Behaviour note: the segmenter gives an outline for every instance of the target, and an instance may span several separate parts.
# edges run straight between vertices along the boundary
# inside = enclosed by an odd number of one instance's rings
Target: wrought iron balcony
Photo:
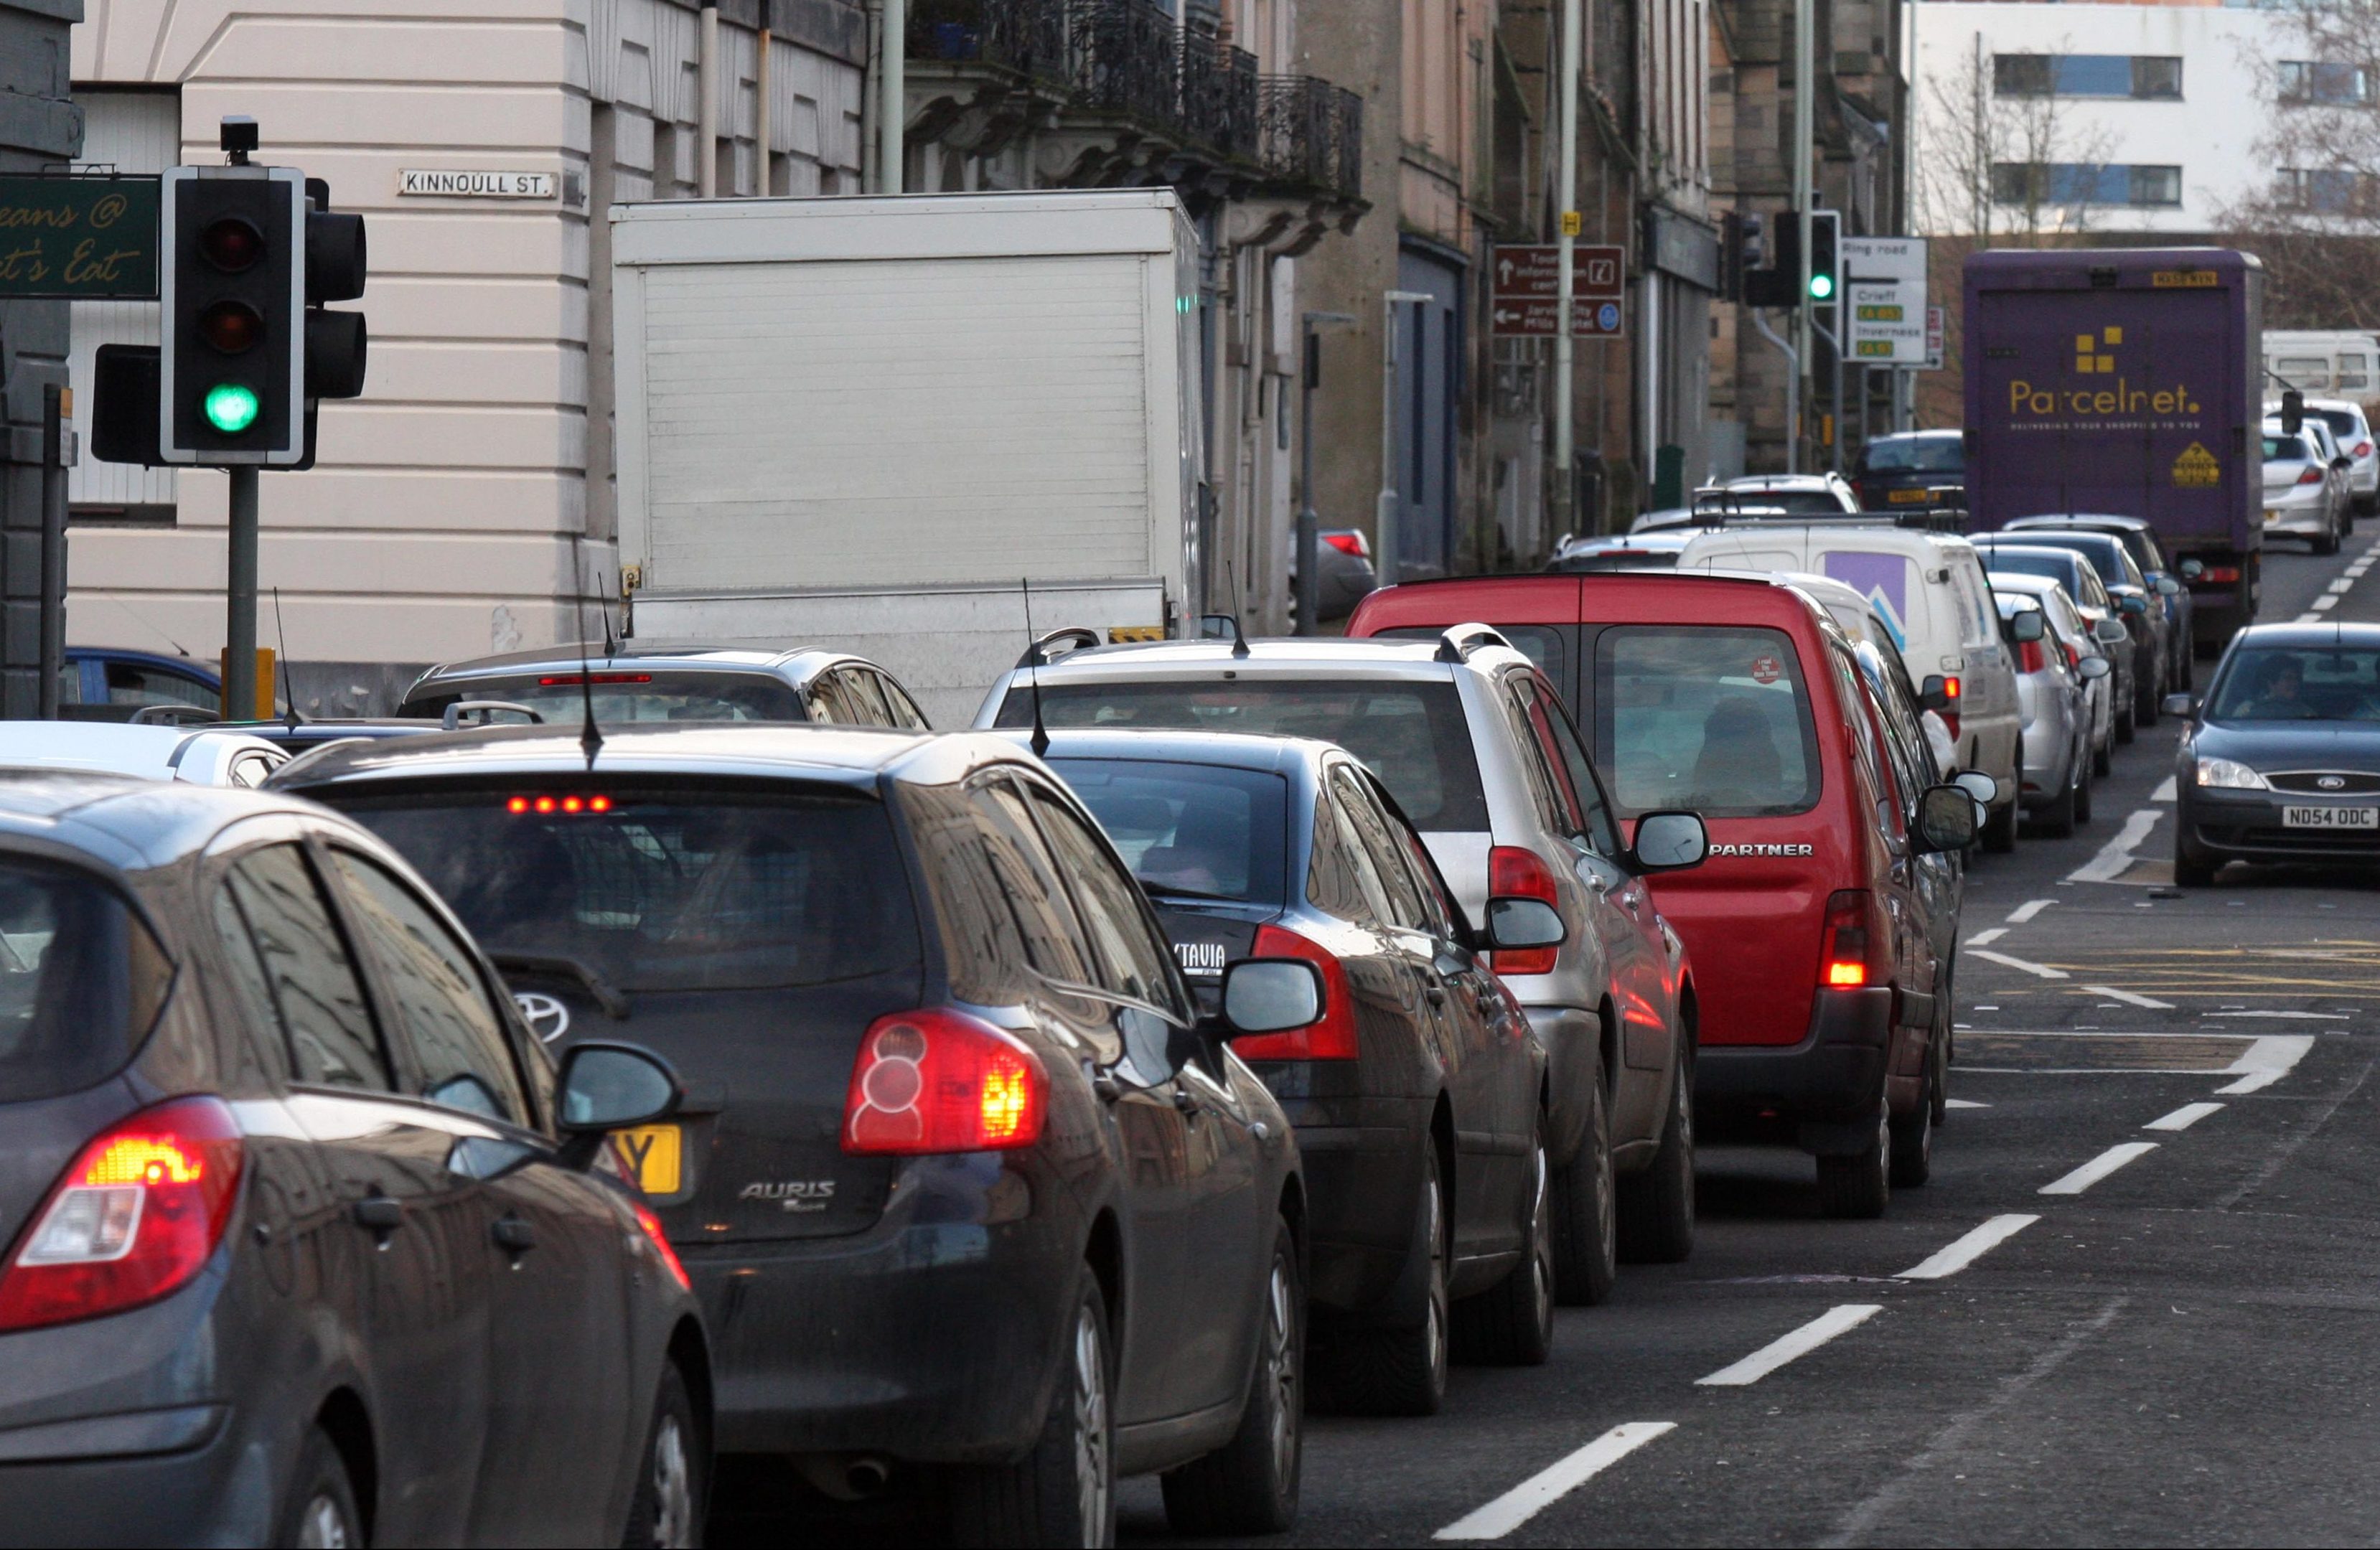
[[[1210,31],[1195,27],[1184,30],[1180,88],[1183,117],[1191,139],[1212,148],[1228,159],[1254,161],[1258,158],[1261,84],[1255,54],[1222,42]]]
[[[1268,76],[1260,79],[1260,162],[1277,180],[1352,199],[1361,198],[1363,103],[1353,93],[1312,77]]]

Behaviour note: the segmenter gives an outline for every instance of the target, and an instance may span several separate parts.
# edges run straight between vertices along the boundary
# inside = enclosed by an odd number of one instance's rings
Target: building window
[[[2016,54],[1994,56],[1995,94],[2003,97],[2070,97],[2116,99],[2179,99],[2182,93],[2182,60],[2177,56]]]
[[[2364,213],[2374,207],[2371,176],[2343,168],[2283,168],[2277,176],[2276,201],[2284,209],[2326,214]]]
[[[1993,197],[1998,203],[2015,205],[2036,204],[2091,206],[2175,207],[2181,203],[2180,168],[2177,166],[2131,164],[2003,163],[1993,165],[1992,176]]]
[[[2363,67],[2350,64],[2322,62],[2285,61],[2280,64],[2280,99],[2286,103],[2330,104],[2366,104],[2372,101],[2370,74]]]

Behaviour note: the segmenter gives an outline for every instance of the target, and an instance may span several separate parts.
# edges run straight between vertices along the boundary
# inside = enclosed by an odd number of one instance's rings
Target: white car
[[[2331,466],[2335,454],[2326,428],[2312,419],[2295,435],[2285,431],[2279,419],[2267,419],[2263,428],[2264,532],[2268,537],[2284,536],[2307,538],[2315,554],[2337,553],[2349,523],[2343,471]]]
[[[2309,421],[2318,418],[2327,426],[2340,451],[2351,460],[2348,480],[2350,501],[2350,526],[2354,515],[2368,515],[2380,508],[2380,438],[2376,438],[2362,406],[2350,399],[2308,398],[2303,407]],[[2268,419],[2278,415],[2281,406],[2275,400],[2266,402],[2265,412]]]
[[[288,760],[290,755],[267,740],[249,734],[194,726],[141,725],[103,722],[12,721],[0,723],[0,768],[27,768],[112,773],[204,785],[254,787]]]

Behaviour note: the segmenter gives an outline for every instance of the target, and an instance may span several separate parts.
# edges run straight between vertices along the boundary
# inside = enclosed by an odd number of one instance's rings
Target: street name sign
[[[1838,240],[1847,324],[1847,361],[1853,365],[1923,367],[1926,359],[1926,239],[1911,237],[1843,236]]]

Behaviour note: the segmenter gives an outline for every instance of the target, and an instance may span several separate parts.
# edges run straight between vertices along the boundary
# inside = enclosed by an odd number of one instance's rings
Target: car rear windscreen
[[[1695,508],[1698,512],[1725,512],[1750,516],[1800,516],[1842,515],[1845,509],[1839,499],[1828,490],[1749,490],[1740,492],[1697,497]]]
[[[2363,427],[2359,424],[2359,418],[2351,410],[2310,410],[2330,426],[2335,436],[2344,443],[2363,434]]]
[[[2125,585],[2128,579],[2118,555],[2118,543],[2112,539],[2095,542],[2089,539],[2071,541],[2053,535],[2041,535],[2040,541],[2048,547],[2066,549],[2087,559],[2103,582],[2111,586]]]
[[[811,788],[779,788],[764,793],[566,781],[552,784],[427,789],[363,798],[334,789],[313,793],[347,811],[395,846],[449,902],[488,951],[568,957],[622,990],[751,989],[818,985],[907,968],[921,963],[920,936],[903,862],[884,805],[871,798]]]
[[[1605,629],[1597,644],[1596,757],[1618,805],[1629,817],[1656,809],[1692,809],[1709,818],[1784,816],[1805,812],[1817,801],[1821,781],[1815,721],[1796,648],[1785,633],[1763,627],[1628,626]]]
[[[2032,575],[2058,581],[2068,586],[2070,591],[2074,586],[2074,567],[2079,561],[2069,560],[2064,553],[2026,552],[2019,549],[1979,548],[1979,554],[1986,571]]]
[[[1469,728],[1454,685],[1446,681],[1378,681],[1251,677],[1230,681],[1146,680],[1108,684],[1045,684],[1040,691],[1044,722],[1050,729],[1148,727],[1313,738],[1337,743],[1367,765],[1386,783],[1415,828],[1427,831],[1483,831],[1489,827]],[[995,724],[1022,729],[1033,723],[1033,697],[1027,686],[1011,688]]]
[[[803,721],[808,719],[796,690],[777,678],[759,673],[707,671],[679,672],[596,668],[583,678],[574,670],[425,685],[396,711],[400,717],[441,717],[448,707],[462,701],[496,701],[523,705],[539,712],[548,723],[576,723],[582,718],[586,694],[591,689],[595,714],[601,724],[666,721]]]
[[[1285,902],[1287,781],[1278,774],[1202,764],[1057,757],[1048,760],[1090,809],[1144,888],[1156,898],[1222,899],[1280,907]]]
[[[2366,648],[2241,648],[2228,668],[2206,714],[2211,721],[2305,721],[2380,722],[2380,649]]]
[[[1930,472],[1958,473],[1963,471],[1963,448],[1959,436],[1884,439],[1870,442],[1863,452],[1860,467],[1863,473]]]
[[[18,857],[0,857],[0,1104],[43,1099],[93,1086],[120,1070],[139,1047],[162,1004],[172,976],[170,962],[122,897],[109,885],[80,872]]]
[[[2263,457],[2265,462],[2289,461],[2303,462],[2312,460],[2312,454],[2300,438],[2280,435],[2265,434],[2263,438]]]

